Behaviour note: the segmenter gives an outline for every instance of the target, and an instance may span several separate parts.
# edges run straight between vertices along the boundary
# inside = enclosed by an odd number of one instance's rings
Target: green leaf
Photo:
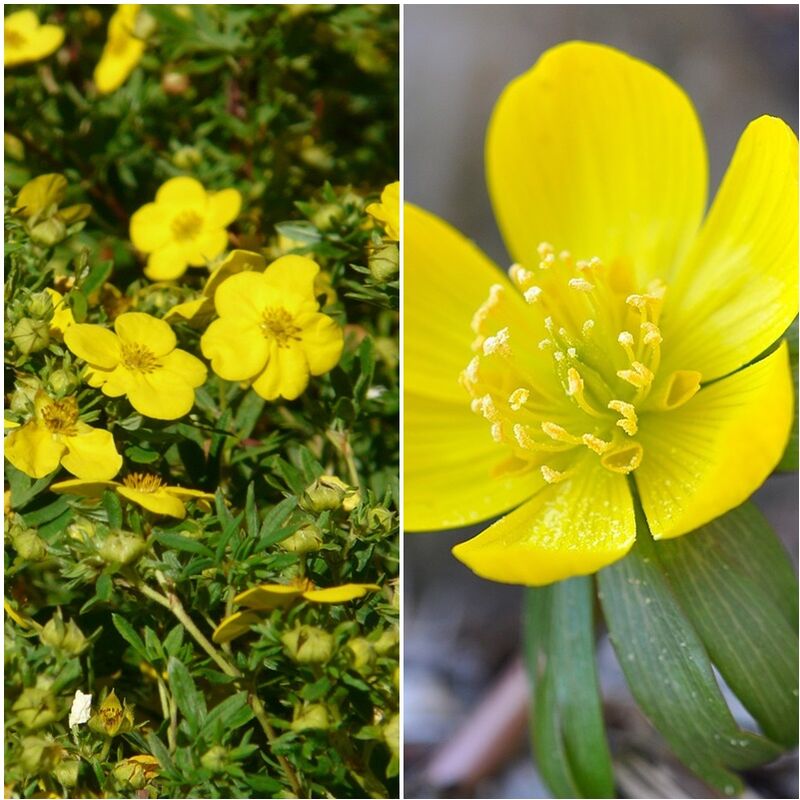
[[[322,237],[319,231],[311,222],[303,221],[294,221],[278,223],[275,226],[276,231],[289,239],[304,244],[313,244],[320,241]]]
[[[179,710],[189,724],[190,728],[195,732],[199,732],[206,715],[205,702],[202,696],[197,690],[191,675],[186,666],[172,655],[168,663],[168,672],[170,687]]]
[[[112,613],[112,620],[114,625],[119,633],[142,659],[148,660],[146,648],[143,641],[139,635],[127,620],[123,617],[115,613]]]
[[[796,621],[796,613],[789,621],[774,597],[775,587],[783,587],[785,598],[779,598],[790,612],[799,592],[789,560],[767,522],[751,504],[745,504],[689,535],[658,543],[655,551],[675,594],[724,679],[770,738],[788,746],[797,742],[798,720],[798,637],[790,622]]]
[[[611,761],[605,732],[594,657],[593,593],[591,579],[578,577],[543,588],[528,590],[525,620],[527,668],[534,688],[533,735],[537,760],[543,776],[555,793],[562,797],[614,797],[614,788]]]
[[[781,471],[798,471],[798,398],[800,391],[798,384],[798,323],[796,319],[786,332],[785,338],[789,347],[790,368],[791,368],[794,391],[794,410],[792,426],[788,443],[777,469]]]
[[[46,476],[35,481],[11,465],[7,463],[5,469],[5,473],[11,492],[11,504],[13,509],[18,510],[22,509],[35,497],[47,488],[55,474],[55,471]]]
[[[724,701],[702,642],[671,590],[662,570],[643,514],[637,514],[637,540],[629,555],[598,573],[599,593],[612,643],[634,698],[683,763],[704,780],[725,794],[731,795],[741,790],[741,782],[731,769],[746,769],[769,761],[781,754],[781,748],[763,737],[741,730]]]
[[[157,452],[138,445],[131,445],[125,449],[125,456],[132,462],[144,464],[150,464],[159,460],[160,454]]]
[[[213,558],[213,552],[205,545],[201,542],[178,534],[159,531],[153,535],[153,538],[166,547],[172,549],[193,553],[198,553]]]
[[[106,512],[109,526],[112,530],[119,530],[122,526],[122,510],[119,498],[115,492],[111,490],[104,490],[102,499],[103,507]]]

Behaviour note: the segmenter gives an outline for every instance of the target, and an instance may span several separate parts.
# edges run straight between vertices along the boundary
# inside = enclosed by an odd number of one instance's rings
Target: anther
[[[556,441],[575,445],[582,444],[583,440],[579,437],[572,435],[561,426],[555,423],[549,422],[543,422],[541,425],[542,431],[548,436]]]
[[[482,329],[483,325],[500,303],[501,298],[505,288],[499,284],[494,284],[490,287],[488,299],[477,309],[472,318],[471,327],[474,333],[483,333]]]
[[[617,376],[635,387],[640,389],[648,387],[652,382],[654,376],[651,370],[639,361],[633,361],[631,365],[631,369],[617,371]]]
[[[641,324],[641,329],[644,335],[642,340],[645,345],[655,345],[659,344],[663,341],[661,333],[658,327],[653,322],[646,322]]]
[[[611,444],[592,434],[587,433],[581,437],[582,443],[586,445],[590,449],[599,455],[602,455],[607,452]]]
[[[511,355],[511,349],[509,343],[509,332],[507,326],[492,336],[487,337],[483,343],[483,353],[487,356],[494,354],[509,356]]]
[[[589,293],[594,290],[595,286],[588,281],[582,278],[574,278],[569,280],[568,284],[571,289]]]
[[[547,255],[551,255],[554,253],[554,249],[553,245],[547,242],[540,242],[537,247],[537,252],[540,258],[540,259],[544,259]]]
[[[525,388],[518,388],[513,391],[509,397],[508,402],[512,410],[519,411],[526,402],[528,401],[530,394],[529,390]]]
[[[496,422],[491,425],[491,435],[494,441],[498,443],[503,441],[502,422]]]
[[[545,481],[550,484],[554,484],[563,481],[568,475],[568,473],[553,469],[546,465],[541,465],[540,470]]]
[[[537,286],[532,286],[525,290],[523,294],[525,301],[529,304],[533,304],[538,300],[542,293],[542,289]]]
[[[638,419],[635,408],[632,404],[619,400],[611,400],[608,404],[608,408],[620,414],[623,418],[617,421],[616,425],[621,428],[630,436],[636,435],[638,428]]]
[[[508,272],[511,279],[520,289],[524,290],[534,278],[534,274],[517,263],[511,265]]]

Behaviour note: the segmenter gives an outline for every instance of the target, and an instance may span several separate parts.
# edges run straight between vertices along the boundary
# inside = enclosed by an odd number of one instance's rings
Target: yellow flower
[[[14,467],[29,476],[38,479],[50,474],[60,465],[77,477],[88,480],[108,480],[118,473],[123,461],[116,449],[112,434],[105,430],[93,428],[80,420],[77,402],[73,395],[56,401],[39,390],[34,401],[34,415],[31,420],[8,434],[5,444],[5,456]]]
[[[125,476],[121,483],[114,481],[68,480],[56,483],[50,487],[53,492],[69,494],[90,498],[100,498],[105,490],[110,489],[122,497],[154,513],[182,519],[186,516],[185,502],[196,500],[207,509],[209,501],[213,501],[215,495],[202,491],[167,485],[158,475],[134,472]]]
[[[168,420],[179,418],[190,411],[194,403],[194,389],[204,383],[208,371],[201,361],[187,352],[176,348],[176,338],[168,323],[141,312],[130,312],[119,315],[114,322],[115,333],[99,325],[87,324],[76,324],[69,327],[64,334],[65,345],[77,356],[87,362],[87,379],[90,386],[101,388],[104,394],[110,397],[126,396],[135,410],[147,417]]]
[[[207,192],[196,179],[188,177],[176,177],[165,182],[156,193],[155,202],[146,204],[133,214],[130,225],[130,238],[136,249],[149,255],[145,271],[147,278],[159,281],[174,280],[183,275],[188,266],[204,266],[224,251],[228,240],[226,227],[237,218],[241,205],[241,195],[236,189],[227,189],[217,192]]]
[[[371,591],[377,591],[381,588],[375,584],[358,584],[350,583],[326,589],[317,589],[309,580],[299,580],[292,584],[262,584],[251,588],[234,597],[234,603],[245,606],[250,611],[238,611],[224,618],[214,631],[213,641],[217,643],[227,642],[247,632],[253,624],[257,624],[262,618],[258,612],[270,611],[289,604],[301,598],[315,603],[332,604],[342,603],[362,597]]]
[[[477,537],[455,547],[454,554],[481,576],[504,582],[537,585],[593,572],[625,555],[636,535],[632,481],[654,539],[683,535],[743,502],[775,467],[786,443],[792,416],[792,392],[786,345],[760,357],[780,337],[797,313],[797,139],[781,120],[762,116],[746,128],[714,204],[705,220],[707,165],[702,130],[688,97],[661,72],[613,48],[570,42],[551,50],[503,92],[490,123],[487,145],[488,183],[500,225],[515,263],[506,278],[473,244],[435,217],[412,206],[406,208],[405,520],[411,531],[468,525],[513,510]]]
[[[54,53],[61,45],[64,39],[64,30],[59,26],[47,24],[41,25],[35,13],[30,10],[15,11],[4,18],[4,66],[11,67],[21,64],[40,60]]]
[[[400,181],[386,185],[381,195],[381,203],[370,203],[366,208],[367,213],[383,225],[387,238],[394,241],[400,241]]]
[[[134,716],[133,707],[125,703],[121,704],[116,696],[114,689],[107,696],[96,711],[90,718],[88,724],[91,729],[100,734],[110,737],[129,732],[134,729]]]
[[[254,390],[264,399],[273,400],[280,396],[290,400],[296,398],[305,390],[310,375],[320,375],[330,370],[338,363],[343,347],[343,330],[329,317],[321,313],[314,292],[314,282],[320,268],[313,261],[299,256],[283,256],[271,264],[264,273],[244,272],[229,277],[217,288],[214,300],[219,318],[211,323],[201,340],[202,354],[211,361],[213,370],[222,378],[233,381],[252,381]]]
[[[217,289],[224,280],[232,275],[245,271],[263,272],[266,266],[264,258],[257,253],[244,250],[234,250],[225,259],[210,275],[205,284],[199,298],[175,305],[167,313],[163,319],[170,322],[180,319],[199,325],[207,323],[214,314],[214,297]]]
[[[94,81],[100,94],[110,94],[122,85],[141,60],[145,47],[145,42],[141,37],[136,35],[137,18],[141,8],[141,4],[121,4],[109,20],[107,41],[94,72]]]
[[[63,335],[67,328],[75,323],[73,315],[70,309],[65,302],[63,295],[54,289],[47,287],[45,289],[51,300],[53,308],[53,315],[50,321],[49,331],[51,335],[62,339]]]

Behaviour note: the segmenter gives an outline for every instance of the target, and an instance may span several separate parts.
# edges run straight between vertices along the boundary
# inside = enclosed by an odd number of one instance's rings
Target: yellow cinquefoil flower
[[[252,381],[254,390],[263,398],[271,400],[281,397],[294,400],[305,390],[310,375],[320,375],[330,370],[338,363],[343,347],[343,331],[335,321],[320,312],[314,292],[314,281],[320,269],[315,262],[301,256],[283,256],[271,264],[264,273],[242,272],[226,279],[217,289],[214,300],[218,318],[208,328],[201,340],[202,354],[211,361],[213,370],[224,379],[234,381]]]
[[[64,30],[59,26],[47,24],[41,25],[34,11],[28,10],[22,10],[11,13],[4,18],[4,66],[11,67],[21,64],[40,60],[54,53],[61,45],[64,39]]]
[[[762,357],[797,314],[797,138],[778,118],[761,117],[746,128],[716,199],[705,221],[707,161],[701,126],[687,96],[660,71],[609,47],[573,42],[552,49],[504,91],[492,116],[487,143],[488,182],[496,213],[514,261],[509,280],[472,244],[431,214],[406,207],[406,247],[406,525],[413,531],[466,525],[513,510],[475,538],[454,548],[454,554],[482,577],[534,586],[594,571],[624,556],[636,537],[632,480],[655,539],[683,535],[744,501],[775,467],[786,443],[792,416],[792,388],[785,344]]]
[[[263,272],[266,267],[266,262],[260,254],[244,250],[233,250],[224,260],[210,275],[205,284],[199,298],[175,305],[167,313],[163,319],[170,322],[180,320],[190,322],[194,325],[207,323],[214,315],[214,297],[217,289],[226,278],[243,271]]]
[[[137,20],[141,8],[141,4],[121,4],[109,20],[107,41],[94,72],[94,81],[100,94],[111,93],[121,86],[138,64],[145,50],[145,43],[142,37],[137,35]]]
[[[258,623],[262,618],[258,612],[270,611],[289,604],[301,598],[315,603],[332,604],[345,602],[362,597],[371,591],[377,591],[381,588],[375,584],[357,584],[351,583],[325,589],[317,589],[309,580],[299,580],[292,584],[262,584],[251,588],[234,597],[234,603],[245,606],[250,611],[238,611],[224,618],[215,630],[213,636],[213,641],[217,643],[227,642],[247,632],[252,625]]]
[[[133,214],[130,225],[130,238],[137,250],[150,254],[145,269],[145,275],[152,280],[162,281],[178,279],[189,266],[204,266],[224,251],[228,241],[226,227],[236,219],[241,207],[241,194],[233,188],[215,192],[206,192],[201,183],[191,177],[176,177],[165,182],[157,191],[155,201],[142,207]]]
[[[176,348],[176,337],[169,325],[164,321],[140,312],[130,312],[119,315],[114,322],[115,333],[99,325],[89,324],[74,324],[64,332],[65,345],[77,356],[88,363],[86,374],[89,385],[100,389],[109,397],[126,396],[135,410],[147,417],[168,420],[176,419],[189,412],[194,403],[194,389],[204,383],[207,375],[206,368],[199,359],[185,351]]]
[[[113,436],[109,431],[93,428],[79,419],[79,411],[76,399],[73,395],[56,401],[40,390],[34,398],[34,415],[32,419],[9,433],[5,443],[5,456],[12,465],[25,474],[36,479],[42,478],[57,469],[59,464],[77,477],[88,480],[107,480],[116,475],[122,465],[122,459],[115,447]]]
[[[75,495],[90,498],[100,498],[106,489],[111,489],[124,498],[154,513],[182,519],[186,516],[185,502],[196,500],[207,507],[209,502],[214,500],[214,495],[203,491],[168,485],[156,474],[134,472],[125,476],[121,483],[114,481],[67,480],[53,484],[50,488],[55,492]]]
[[[386,185],[381,195],[381,203],[370,203],[365,209],[368,214],[383,225],[387,238],[394,241],[400,241],[400,181]]]

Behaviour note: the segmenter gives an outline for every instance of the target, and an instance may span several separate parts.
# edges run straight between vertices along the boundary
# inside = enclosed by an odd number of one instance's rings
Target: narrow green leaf
[[[526,626],[532,650],[528,652],[529,671],[535,671],[534,741],[539,762],[549,762],[542,770],[544,776],[561,797],[613,797],[614,789],[610,755],[606,738],[594,658],[593,594],[591,578],[577,577],[546,588],[528,590],[528,618]]]
[[[255,502],[255,489],[254,482],[251,481],[248,486],[246,495],[245,512],[246,527],[248,536],[255,537],[258,533],[259,525],[258,514]]]
[[[159,531],[153,535],[153,538],[166,547],[177,550],[194,553],[198,553],[213,558],[213,552],[203,543],[185,536],[178,534]]]
[[[119,498],[115,492],[111,490],[104,490],[102,499],[103,507],[107,515],[109,527],[113,530],[119,530],[122,526],[122,510]]]
[[[139,635],[127,620],[123,617],[115,613],[112,613],[112,620],[114,625],[119,633],[131,646],[141,658],[147,660],[147,652],[143,641]]]
[[[643,515],[638,513],[636,544],[625,558],[598,573],[599,593],[613,646],[636,701],[679,758],[700,777],[725,794],[731,795],[741,790],[741,780],[730,770],[748,768],[767,762],[780,754],[781,748],[763,737],[741,730],[737,725],[721,694],[706,652],[694,628],[685,615],[661,570],[653,542]]]
[[[790,747],[797,741],[798,721],[797,687],[798,683],[798,640],[795,632],[771,596],[776,573],[794,573],[786,556],[780,566],[774,563],[775,535],[764,518],[752,506],[746,505],[734,510],[687,536],[659,543],[655,550],[675,594],[725,680],[769,737]],[[767,561],[754,577],[753,562]],[[797,583],[792,579],[791,598],[797,599]]]
[[[257,549],[262,549],[268,546],[274,542],[273,536],[278,532],[282,524],[289,516],[297,505],[298,501],[296,497],[288,497],[283,500],[271,508],[266,514],[262,522],[259,532],[259,538]]]
[[[190,672],[184,664],[173,656],[168,661],[168,672],[170,687],[178,708],[194,732],[199,732],[206,715],[204,701],[196,688]]]
[[[28,526],[33,527],[38,527],[45,523],[57,518],[65,512],[69,507],[69,498],[65,496],[61,496],[52,502],[34,511],[29,512],[23,515],[23,519]]]

